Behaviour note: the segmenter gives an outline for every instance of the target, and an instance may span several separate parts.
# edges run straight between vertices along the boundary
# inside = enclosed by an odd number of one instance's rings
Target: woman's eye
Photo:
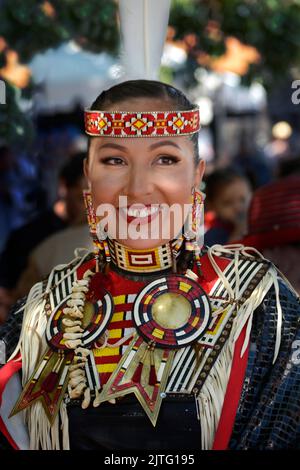
[[[107,157],[100,159],[100,162],[106,165],[118,166],[121,165],[125,164],[125,163],[122,158],[116,157]]]
[[[176,163],[180,160],[176,157],[170,156],[161,156],[160,158],[159,156],[158,163],[161,165],[171,165]]]

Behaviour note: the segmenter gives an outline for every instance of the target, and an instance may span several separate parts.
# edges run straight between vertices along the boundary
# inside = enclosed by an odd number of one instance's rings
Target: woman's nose
[[[135,167],[130,170],[129,178],[128,179],[126,191],[127,195],[131,197],[131,199],[135,200],[144,196],[152,193],[153,189],[153,183],[152,176],[148,170],[143,167]]]

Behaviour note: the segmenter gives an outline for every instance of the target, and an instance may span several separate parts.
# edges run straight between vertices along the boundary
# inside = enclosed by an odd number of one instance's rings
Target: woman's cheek
[[[110,191],[109,193],[103,186],[99,186],[98,184],[96,185],[91,187],[92,197],[95,205],[97,205],[105,203],[109,203],[111,202],[111,198],[112,192]]]
[[[108,176],[102,175],[101,178],[94,178],[91,182],[91,190],[93,198],[94,203],[98,205],[102,203],[106,203],[115,204],[116,195],[118,195],[120,191],[120,186],[119,182],[112,178]]]

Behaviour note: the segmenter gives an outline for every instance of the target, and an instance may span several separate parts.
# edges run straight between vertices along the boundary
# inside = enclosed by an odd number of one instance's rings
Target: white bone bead
[[[64,308],[64,314],[68,315],[73,318],[83,318],[83,314],[81,313],[79,309],[69,308],[65,307],[67,308]]]
[[[81,409],[85,409],[89,406],[91,398],[90,388],[86,388],[84,392],[84,399],[81,406],[83,408]]]
[[[70,373],[76,370],[81,369],[85,367],[85,363],[83,362],[84,363],[72,364],[69,368]],[[84,360],[86,361],[85,357]]]
[[[90,354],[90,350],[86,348],[80,347],[79,346],[76,350],[75,354],[78,355],[78,353],[81,353],[82,356],[85,357],[89,355]]]
[[[80,300],[85,299],[85,296],[83,292],[74,292],[73,290],[72,295],[72,296],[70,300]]]
[[[97,389],[96,390],[96,396],[93,402],[93,407],[98,407],[100,404],[100,398],[99,400],[100,395]]]
[[[70,349],[75,349],[79,346],[81,345],[81,339],[77,339],[75,340],[69,340],[65,342],[66,347]]]
[[[71,340],[75,340],[81,338],[82,338],[83,333],[82,335],[82,333],[69,333],[67,332],[63,334],[63,338],[69,340],[69,339]]]
[[[91,270],[87,270],[84,274],[83,277],[84,279],[88,279],[90,277],[94,275],[94,274]]]
[[[77,306],[84,306],[84,299],[80,298],[82,299],[72,299],[72,298],[67,301],[67,305],[70,307]]]
[[[86,388],[86,384],[84,383],[80,383],[77,387],[69,392],[70,399],[71,398],[79,398],[82,394],[84,389]]]
[[[79,325],[77,326],[81,326],[82,322],[78,320],[74,320],[66,318],[65,317],[62,321],[62,324],[67,327],[73,327]]]
[[[84,370],[80,369],[75,369],[77,370],[72,370],[69,375],[70,379],[81,376],[81,377],[85,377],[85,373]]]
[[[74,293],[80,293],[84,292],[85,293],[89,291],[87,290],[89,290],[87,286],[82,286],[78,285],[80,286],[73,286],[72,291]]]
[[[86,383],[86,379],[82,376],[77,376],[79,377],[75,377],[71,379],[70,378],[69,384],[72,389],[78,387],[76,386],[80,384],[81,383]]]
[[[84,330],[79,326],[74,326],[72,327],[66,327],[65,329],[65,333],[82,333]]]

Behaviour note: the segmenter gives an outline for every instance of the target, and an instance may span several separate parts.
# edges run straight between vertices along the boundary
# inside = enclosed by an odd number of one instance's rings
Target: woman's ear
[[[196,167],[195,173],[194,184],[195,187],[199,188],[201,181],[202,181],[206,165],[204,160],[200,160]]]

